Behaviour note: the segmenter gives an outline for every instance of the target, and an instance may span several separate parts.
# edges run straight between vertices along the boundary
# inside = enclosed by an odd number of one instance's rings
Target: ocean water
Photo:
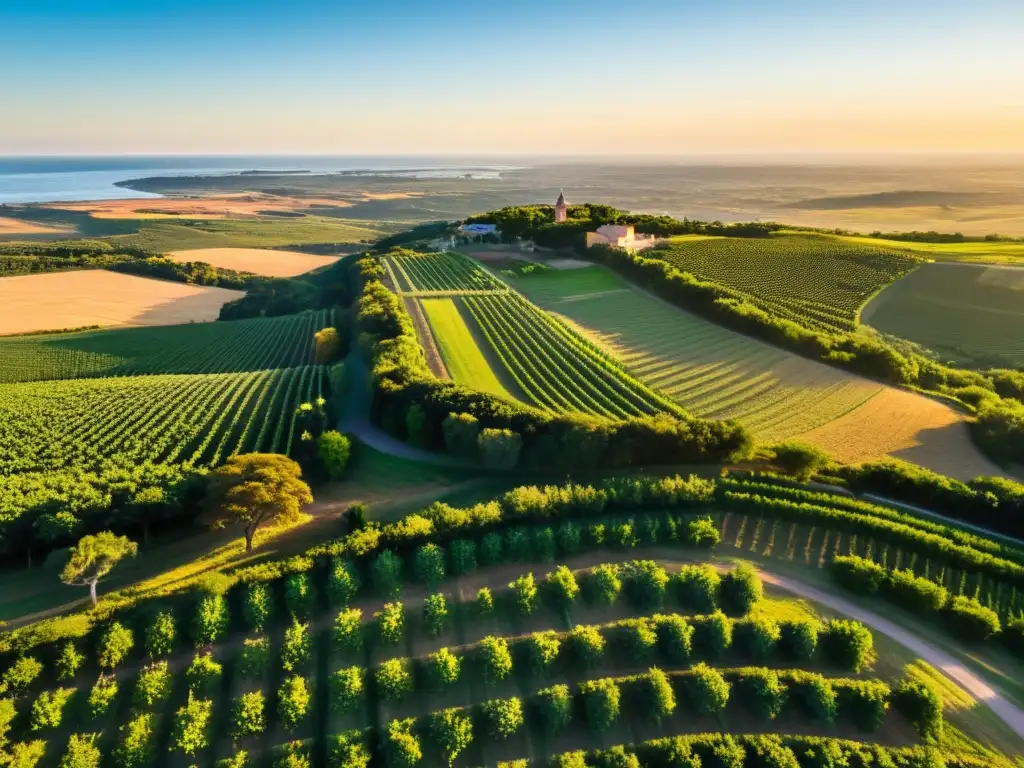
[[[467,177],[478,179],[496,179],[503,172],[517,167],[470,158],[335,156],[0,156],[0,204],[158,197],[153,194],[115,186],[116,182],[151,176],[236,174],[255,170],[324,173],[395,178],[418,178],[433,179]]]

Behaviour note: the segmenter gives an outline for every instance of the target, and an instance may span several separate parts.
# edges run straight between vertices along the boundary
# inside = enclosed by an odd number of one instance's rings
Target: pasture
[[[550,271],[517,278],[513,285],[541,307],[561,316],[623,362],[631,375],[672,398],[681,407],[702,417],[739,420],[765,443],[795,437],[821,445],[840,461],[862,461],[892,454],[967,478],[982,474],[998,474],[973,446],[961,416],[949,407],[925,397],[899,391],[816,362],[805,359],[721,327],[649,296],[602,267],[583,270]]]
[[[165,255],[169,258],[180,263],[193,262],[204,262],[218,268],[250,273],[271,277],[293,277],[333,263],[337,260],[337,256],[320,256],[293,251],[250,248],[208,248],[191,250],[171,251]]]
[[[862,312],[862,321],[883,332],[906,338],[961,364],[1013,367],[1024,366],[1024,268],[1017,267],[935,263],[924,265],[911,274],[883,290]]]
[[[244,292],[158,280],[100,270],[83,270],[0,278],[0,335],[89,326],[165,325],[216,320],[223,304],[242,297]]]
[[[749,295],[753,302],[775,315],[819,331],[840,332],[855,328],[860,307],[876,292],[914,269],[921,260],[907,253],[814,235],[778,235],[764,238],[673,238],[644,252],[644,257],[663,260],[701,279],[719,283]]]

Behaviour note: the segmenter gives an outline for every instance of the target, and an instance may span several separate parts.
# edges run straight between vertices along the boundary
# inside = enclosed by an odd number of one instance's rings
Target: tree
[[[449,766],[453,765],[457,756],[469,746],[473,739],[471,719],[456,708],[452,708],[436,713],[431,717],[430,726],[430,732],[448,762]]]
[[[439,593],[435,593],[430,595],[425,599],[423,607],[423,616],[424,622],[430,634],[436,637],[443,633],[448,623],[449,615],[447,601],[443,594]]]
[[[232,717],[232,733],[236,738],[263,733],[266,727],[265,706],[264,695],[262,691],[254,691],[241,694],[235,699]]]
[[[611,677],[582,683],[580,689],[583,699],[584,710],[591,729],[598,733],[608,730],[619,716],[621,695],[619,685]]]
[[[137,680],[133,699],[135,706],[141,708],[150,708],[164,700],[169,696],[171,689],[171,677],[168,662],[160,661],[144,667]]]
[[[459,677],[461,665],[460,658],[445,647],[427,656],[428,673],[432,683],[437,686],[441,687],[455,683]]]
[[[57,659],[56,664],[58,680],[64,681],[73,679],[75,675],[85,660],[85,655],[79,652],[72,641],[69,641],[62,646],[60,654]]]
[[[99,733],[81,734],[76,733],[70,736],[65,752],[59,764],[59,768],[99,768],[102,754],[96,743],[99,737]]]
[[[484,675],[488,682],[494,684],[504,679],[511,673],[513,664],[507,641],[501,637],[487,636],[479,643],[479,651],[480,659],[483,665]]]
[[[325,365],[335,362],[338,358],[341,352],[342,342],[341,337],[337,329],[333,327],[326,327],[314,333],[315,353],[316,364]]]
[[[557,632],[550,631],[535,632],[526,641],[526,652],[529,659],[530,671],[537,675],[541,675],[547,672],[558,658],[561,644]]]
[[[364,693],[364,680],[365,672],[363,668],[356,666],[335,670],[329,679],[330,703],[332,711],[339,713],[344,713],[353,709],[362,700]]]
[[[522,575],[508,585],[514,594],[516,604],[520,613],[524,616],[531,615],[537,602],[538,590],[536,586],[532,572]]]
[[[335,430],[330,430],[325,432],[319,437],[317,445],[317,455],[324,470],[330,480],[339,480],[344,476],[351,454],[351,445],[348,437]]]
[[[154,714],[150,713],[141,713],[128,722],[121,726],[119,744],[114,753],[115,764],[124,768],[142,768],[152,762],[155,756]]]
[[[215,527],[222,527],[230,523],[243,525],[247,553],[252,551],[254,535],[263,523],[287,523],[296,521],[300,516],[302,505],[313,502],[310,488],[301,478],[301,466],[284,455],[255,453],[236,455],[209,475],[205,503],[207,514]]]
[[[311,642],[308,623],[301,623],[297,618],[293,617],[292,625],[285,629],[281,653],[281,665],[283,670],[287,672],[295,672],[308,662],[311,654]]]
[[[728,703],[731,686],[717,669],[710,667],[702,662],[694,666],[686,680],[686,687],[687,695],[694,710],[699,716],[716,714],[722,711]]]
[[[309,710],[311,698],[305,679],[297,674],[285,678],[278,691],[278,714],[281,722],[288,731],[294,731],[306,716]]]
[[[213,702],[205,699],[196,699],[190,690],[187,703],[177,711],[175,719],[171,741],[172,749],[178,750],[191,757],[208,745],[208,727],[212,716]]]
[[[149,656],[153,659],[169,656],[173,649],[176,636],[176,628],[173,614],[167,609],[156,614],[145,632],[145,645]]]
[[[564,729],[572,719],[574,704],[573,698],[565,684],[560,684],[538,691],[535,697],[535,705],[538,721],[549,734],[554,734]]]
[[[429,543],[420,547],[417,551],[414,558],[414,569],[417,579],[433,590],[439,583],[444,580],[446,574],[445,553],[437,544]]]
[[[616,566],[608,564],[602,564],[591,569],[585,582],[585,590],[589,600],[595,604],[609,606],[615,603],[621,591],[622,586]]]
[[[413,684],[410,661],[405,658],[394,658],[382,662],[378,667],[375,673],[375,680],[383,699],[387,701],[398,701],[413,691]]]
[[[119,665],[127,656],[134,646],[134,639],[132,631],[116,621],[111,623],[100,639],[98,651],[98,660],[101,667],[105,669],[112,669]]]
[[[666,674],[656,667],[652,667],[643,679],[644,689],[642,699],[648,707],[648,714],[655,722],[659,723],[665,718],[671,716],[677,706],[673,688]]]
[[[88,586],[93,606],[97,605],[97,584],[125,557],[135,557],[139,546],[126,537],[116,535],[108,531],[93,535],[88,535],[81,538],[76,546],[72,548],[67,562],[60,574],[60,579],[63,583],[76,586]]]
[[[477,439],[478,450],[484,467],[491,469],[512,469],[517,465],[522,447],[522,438],[518,433],[505,429],[497,429],[487,428],[480,432]]]
[[[402,602],[391,602],[385,604],[380,612],[374,615],[378,622],[379,636],[382,643],[392,645],[399,643],[404,635],[404,608]]]
[[[485,702],[482,706],[483,713],[488,723],[488,729],[493,738],[500,739],[506,739],[517,731],[524,724],[524,716],[522,703],[520,699],[516,697],[505,699],[497,699]]]
[[[544,584],[547,595],[558,608],[568,609],[577,598],[580,590],[573,572],[563,564],[554,571],[547,574]]]

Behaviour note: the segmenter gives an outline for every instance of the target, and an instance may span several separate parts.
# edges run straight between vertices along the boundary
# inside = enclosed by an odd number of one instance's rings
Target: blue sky
[[[348,2],[199,0],[0,0],[0,153],[67,152],[550,153],[639,153],[925,150],[1024,150],[1024,3],[987,0],[954,2],[913,0],[812,2],[692,2],[688,0],[470,2],[466,0]]]

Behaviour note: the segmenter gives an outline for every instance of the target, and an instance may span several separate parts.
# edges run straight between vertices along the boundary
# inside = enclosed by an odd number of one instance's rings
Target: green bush
[[[688,521],[685,539],[687,544],[705,549],[712,549],[720,543],[721,537],[718,529],[710,517],[705,516],[689,522]]]
[[[758,716],[769,720],[774,719],[782,710],[787,698],[787,687],[780,681],[778,673],[774,670],[763,668],[752,668],[741,671],[738,679],[735,683],[736,700],[741,702]]]
[[[240,675],[246,679],[258,681],[263,679],[270,667],[270,647],[269,638],[262,637],[244,638],[239,667]]]
[[[528,528],[523,527],[511,528],[505,532],[503,545],[506,559],[511,562],[518,563],[524,563],[533,559],[532,543]]]
[[[32,705],[31,712],[31,723],[30,728],[33,732],[46,729],[55,729],[59,727],[62,721],[65,707],[75,692],[75,688],[58,688],[51,690],[46,690],[39,693]]]
[[[736,615],[746,615],[763,596],[763,588],[761,580],[755,569],[749,563],[741,563],[722,577],[720,585],[719,594],[723,610]]]
[[[735,739],[727,733],[722,739],[715,744],[711,751],[712,764],[720,768],[743,768],[746,764],[746,751],[744,747],[736,743]]]
[[[700,756],[694,753],[692,744],[684,737],[679,736],[666,739],[665,758],[667,765],[673,768],[701,768],[702,764]],[[723,762],[719,764],[729,768],[727,763]],[[743,768],[741,762],[738,768]]]
[[[30,686],[42,672],[43,666],[35,657],[23,656],[15,660],[4,672],[0,682],[0,694],[9,693],[16,695],[24,694]]]
[[[622,583],[619,578],[616,566],[609,564],[603,564],[591,568],[584,582],[584,593],[588,600],[595,605],[610,606],[617,601],[622,589]]]
[[[133,701],[136,707],[143,708],[151,708],[167,699],[170,693],[172,681],[168,661],[161,661],[152,663],[143,668],[139,675],[133,696]]]
[[[520,576],[508,585],[512,592],[516,607],[520,615],[525,616],[531,615],[536,608],[538,595],[538,590],[532,572]]]
[[[558,658],[561,645],[558,634],[553,631],[534,632],[524,643],[528,667],[531,672],[536,675],[543,675],[550,671]]]
[[[374,615],[377,621],[379,638],[381,643],[387,645],[395,645],[402,641],[404,634],[404,605],[399,602],[384,603],[381,611]]]
[[[186,672],[186,677],[191,691],[198,693],[211,693],[222,674],[222,665],[214,661],[210,653],[196,654]]]
[[[774,445],[770,450],[774,455],[773,462],[781,471],[802,481],[808,481],[820,469],[829,464],[831,460],[828,454],[817,447],[795,441],[788,441]]]
[[[432,714],[429,727],[431,736],[445,758],[449,766],[453,765],[457,756],[463,752],[473,741],[472,720],[459,709],[451,708]]]
[[[334,481],[343,478],[351,455],[351,444],[348,437],[334,430],[328,430],[321,434],[317,442],[317,457],[326,474],[328,479]]]
[[[563,565],[558,567],[555,571],[547,573],[544,583],[544,593],[554,606],[564,610],[570,608],[579,595],[580,589],[574,574],[570,569]]]
[[[1020,658],[1024,658],[1024,617],[1018,617],[1007,622],[1001,633],[1001,638],[1003,642],[1010,651]]]
[[[332,562],[328,576],[327,593],[332,605],[339,606],[345,606],[358,594],[361,587],[361,579],[358,570],[350,560],[336,557]]]
[[[371,566],[371,580],[378,595],[388,598],[397,596],[401,590],[403,566],[401,558],[390,550],[384,550],[377,555]]]
[[[243,616],[246,624],[252,631],[263,631],[273,612],[273,597],[267,584],[260,582],[255,582],[247,586],[243,608]]]
[[[584,710],[588,724],[595,733],[602,733],[610,729],[619,716],[621,695],[618,683],[609,678],[583,682],[580,686]]]
[[[479,643],[478,652],[485,679],[492,684],[496,683],[508,677],[512,670],[513,664],[507,641],[503,638],[488,636]]]
[[[145,634],[145,647],[150,659],[157,659],[169,656],[173,651],[177,636],[176,624],[173,614],[168,610],[164,610],[157,613],[147,628]]]
[[[945,619],[947,625],[953,633],[962,639],[971,642],[984,641],[999,633],[1001,627],[998,615],[995,611],[983,605],[975,599],[964,596],[958,596],[953,598],[946,610]]]
[[[718,714],[724,710],[730,698],[730,685],[719,671],[703,663],[699,663],[693,667],[685,678],[684,687],[687,699],[694,712],[699,716]]]
[[[120,727],[119,732],[118,744],[113,755],[116,765],[120,768],[143,768],[153,763],[156,757],[154,718],[153,713],[143,713],[135,716],[129,721]]]
[[[309,624],[300,622],[298,618],[293,614],[291,625],[285,628],[281,652],[281,665],[283,670],[287,672],[296,672],[309,662],[311,655],[311,641]]]
[[[659,723],[665,718],[670,717],[676,709],[676,699],[672,685],[665,672],[653,666],[641,679],[640,700],[647,710],[647,714],[654,722]]]
[[[871,633],[864,625],[854,621],[834,619],[827,623],[824,631],[819,637],[823,653],[829,663],[858,673],[866,666],[872,662],[874,657],[873,638]]]
[[[604,656],[606,641],[598,628],[593,626],[577,625],[566,635],[565,642],[569,655],[575,663],[584,668],[593,668],[599,665]]]
[[[586,759],[586,753],[582,751],[574,751],[560,754],[553,757],[551,762],[552,768],[589,768]]]
[[[481,431],[477,439],[478,452],[483,466],[489,469],[507,470],[515,467],[518,463],[520,454],[522,450],[522,437],[511,430],[486,428]]]
[[[418,548],[414,558],[414,570],[416,579],[432,590],[446,578],[446,566],[444,550],[436,544],[430,543]]]
[[[130,629],[116,621],[111,623],[100,639],[98,650],[98,661],[101,668],[112,670],[125,660],[134,646],[134,636]]]
[[[486,566],[495,565],[501,562],[503,558],[503,541],[500,534],[491,532],[485,535],[481,541],[479,549],[479,558],[481,565]]]
[[[192,629],[192,636],[197,648],[211,645],[221,638],[228,628],[228,611],[227,604],[223,596],[219,594],[207,594],[201,598],[197,606]]]
[[[539,690],[534,697],[534,705],[537,721],[548,734],[552,735],[565,729],[571,721],[574,707],[574,702],[567,686],[562,684]]]
[[[449,613],[447,600],[442,593],[433,593],[425,599],[423,607],[423,618],[424,624],[431,635],[436,637],[443,633],[447,628],[449,620]]]
[[[294,618],[303,619],[308,619],[312,612],[315,599],[312,583],[308,572],[292,573],[285,581],[285,605]]]
[[[885,568],[871,560],[855,556],[836,556],[832,561],[829,567],[833,577],[839,585],[858,594],[871,595],[877,594],[887,578],[887,572]]]
[[[702,655],[710,659],[720,659],[732,645],[733,637],[733,621],[720,611],[704,616],[692,617],[689,622],[693,627],[693,648]]]
[[[697,565],[693,566],[683,566],[675,578],[675,588],[677,599],[685,608],[701,614],[710,614],[717,609],[721,578],[716,569],[708,565]]]
[[[734,644],[748,657],[756,661],[765,662],[775,657],[778,644],[781,638],[781,629],[775,621],[765,615],[739,621],[734,626]]]
[[[70,736],[64,753],[59,764],[59,768],[99,768],[102,758],[102,754],[96,743],[99,738],[99,733],[81,734],[75,733]]]
[[[85,655],[79,652],[72,641],[68,641],[62,645],[60,653],[56,660],[57,680],[64,681],[72,680],[85,661]]]
[[[432,684],[438,687],[442,687],[454,684],[459,679],[461,668],[461,663],[459,658],[447,648],[442,648],[428,655],[427,660],[428,676]]]
[[[837,695],[830,681],[819,674],[806,672],[796,672],[791,675],[789,686],[789,697],[805,714],[813,720],[824,723],[831,723],[835,721],[838,710],[838,702]]]
[[[412,733],[416,721],[412,718],[401,720],[393,720],[388,724],[384,750],[387,765],[391,768],[412,768],[421,761],[423,755],[419,739]]]
[[[266,729],[265,702],[262,691],[254,691],[242,694],[235,699],[232,714],[232,735],[236,738],[260,734]]]
[[[485,702],[482,706],[482,711],[488,727],[488,732],[493,738],[501,740],[506,739],[515,733],[523,726],[524,720],[522,701],[516,697],[505,699],[498,699]]]
[[[642,662],[650,659],[654,654],[658,645],[658,637],[653,620],[645,618],[621,620],[613,629],[613,638],[620,654],[626,662]]]
[[[800,619],[802,620],[785,621],[780,624],[780,633],[779,648],[784,658],[797,662],[807,662],[812,659],[817,649],[820,626],[816,620],[810,619]]]
[[[921,682],[912,680],[902,680],[893,693],[892,701],[894,706],[916,729],[921,738],[937,742],[942,737],[943,723],[943,703],[939,694],[931,687]]]
[[[601,768],[642,768],[637,756],[631,752],[627,752],[625,746],[619,745],[609,749],[600,751],[595,757],[596,764]]]
[[[637,607],[644,610],[658,608],[663,605],[669,577],[665,569],[652,560],[634,561],[624,564],[620,570],[626,596]]]
[[[886,683],[878,680],[848,680],[832,685],[836,690],[839,715],[852,721],[859,730],[871,733],[881,727],[889,707],[892,691]]]
[[[653,619],[659,647],[661,652],[673,665],[680,666],[689,663],[692,653],[694,629],[683,617],[676,615],[663,616],[657,614]]]
[[[445,448],[451,453],[462,458],[471,460],[477,458],[477,441],[480,429],[478,420],[472,414],[452,412],[442,421],[442,431]]]
[[[933,613],[943,610],[949,599],[949,593],[944,587],[930,580],[915,575],[910,569],[893,571],[889,574],[888,579],[884,586],[884,591],[887,599],[913,612],[920,613]]]
[[[362,733],[354,730],[338,735],[332,739],[333,745],[328,758],[328,768],[368,768],[371,758],[369,750],[364,742]]]
[[[377,668],[375,675],[375,681],[382,698],[387,701],[398,701],[413,691],[413,682],[410,661],[405,658],[394,658],[383,662]]]
[[[91,689],[88,701],[91,717],[96,718],[100,717],[105,714],[118,693],[119,687],[115,678],[101,675]]]
[[[459,539],[452,541],[449,545],[449,556],[452,571],[454,576],[461,576],[475,571],[477,567],[477,550],[476,543],[469,539]]]
[[[567,521],[560,524],[557,529],[555,536],[558,548],[564,557],[569,557],[576,554],[580,551],[582,543],[582,535],[580,527],[571,521]]]
[[[333,630],[333,640],[336,647],[340,650],[355,652],[363,648],[362,617],[362,609],[348,608],[340,611],[336,618]]]
[[[364,696],[364,684],[365,670],[358,665],[333,671],[329,679],[330,708],[334,713],[342,714],[354,710],[362,703]]]
[[[212,715],[213,703],[209,700],[195,698],[191,690],[186,704],[177,710],[172,728],[171,743],[171,749],[192,757],[209,745],[208,729]]]
[[[488,616],[494,613],[494,601],[490,588],[483,587],[478,590],[475,602],[476,610],[479,616]]]
[[[292,675],[284,679],[278,691],[278,701],[277,710],[279,719],[284,728],[290,732],[294,732],[309,713],[311,698],[305,679],[298,675]]]
[[[792,749],[782,744],[778,736],[772,735],[759,735],[748,738],[749,749],[747,754],[755,765],[765,768],[801,768],[796,756]]]

